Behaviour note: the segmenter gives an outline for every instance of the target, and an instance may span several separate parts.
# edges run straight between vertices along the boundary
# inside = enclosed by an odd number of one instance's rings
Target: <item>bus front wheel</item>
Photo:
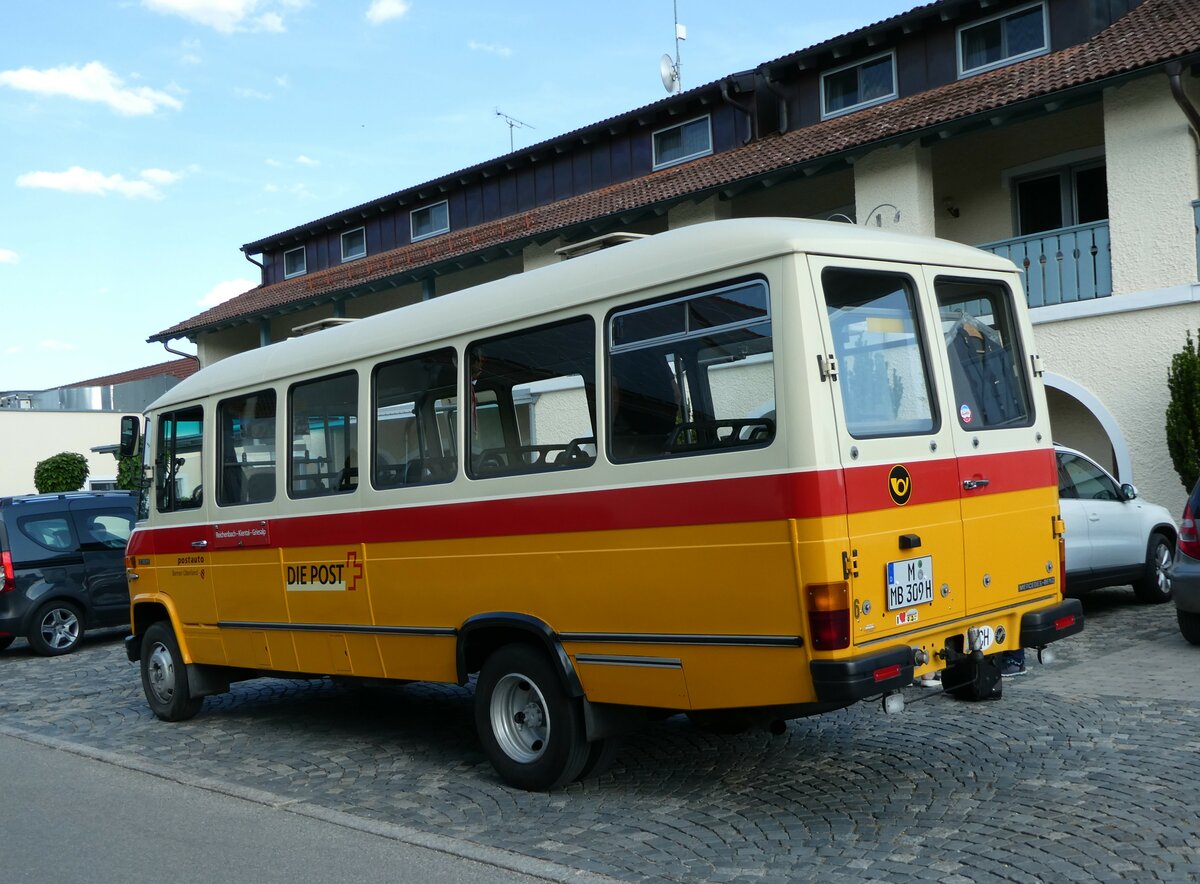
[[[185,664],[175,636],[169,623],[159,621],[148,627],[142,641],[140,661],[142,685],[149,705],[156,716],[165,721],[176,722],[190,719],[196,715],[202,704],[202,698],[193,698],[190,692]]]
[[[504,781],[515,787],[531,791],[542,791],[557,788],[578,778],[589,759],[589,745],[586,740],[581,705],[569,696],[545,655],[530,645],[515,644],[501,647],[484,661],[476,686],[475,711],[476,725],[485,754]]]

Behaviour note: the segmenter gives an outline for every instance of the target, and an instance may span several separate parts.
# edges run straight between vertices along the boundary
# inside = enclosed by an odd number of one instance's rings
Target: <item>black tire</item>
[[[1153,533],[1150,537],[1148,545],[1144,576],[1134,584],[1134,592],[1138,601],[1145,604],[1158,604],[1170,601],[1172,597],[1171,577],[1170,570],[1174,552],[1173,545],[1169,538],[1159,533]]]
[[[149,705],[159,719],[172,722],[184,721],[195,716],[203,703],[203,698],[192,698],[189,687],[186,668],[175,636],[169,622],[159,621],[150,626],[142,638],[140,661],[141,678],[144,692]]]
[[[82,614],[77,606],[70,602],[58,600],[46,603],[35,613],[27,639],[34,652],[43,656],[57,656],[69,653],[76,649],[84,633]]]
[[[10,635],[11,636],[0,636],[0,651],[7,649],[11,645],[15,639],[15,637]]]
[[[613,764],[621,741],[616,736],[592,741],[589,745],[587,758],[583,768],[576,779],[581,780],[599,777],[606,773]]]
[[[484,752],[502,779],[511,786],[530,791],[543,791],[557,788],[576,779],[589,759],[589,745],[586,741],[581,704],[566,693],[561,679],[545,655],[530,645],[512,644],[500,648],[484,661],[476,686],[475,711],[476,726]]]
[[[1190,644],[1200,646],[1200,613],[1177,610],[1177,617],[1180,631],[1183,636]]]

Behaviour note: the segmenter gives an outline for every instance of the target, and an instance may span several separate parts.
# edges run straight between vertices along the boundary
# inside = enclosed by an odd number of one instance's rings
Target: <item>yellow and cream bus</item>
[[[750,219],[707,223],[656,235],[221,360],[186,379],[122,428],[126,451],[142,437],[148,477],[142,516],[128,546],[133,632],[126,645],[157,717],[184,720],[233,682],[268,674],[475,683],[475,717],[483,750],[505,782],[527,789],[549,789],[598,771],[611,757],[614,737],[647,717],[680,712],[721,727],[786,721],[877,697],[896,709],[915,677],[940,672],[945,690],[965,698],[996,696],[1001,652],[1045,645],[1083,629],[1079,602],[1062,598],[1061,523],[1046,403],[1018,274],[1011,263],[963,245],[824,222]]]

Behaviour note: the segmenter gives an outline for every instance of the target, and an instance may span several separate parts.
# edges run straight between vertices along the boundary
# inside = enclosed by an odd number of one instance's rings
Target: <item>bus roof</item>
[[[749,218],[708,222],[679,228],[392,310],[306,336],[297,337],[222,359],[179,383],[152,404],[148,410],[236,390],[253,389],[293,375],[327,373],[355,361],[476,332],[510,322],[585,305],[614,296],[675,282],[685,289],[691,279],[726,267],[731,269],[783,254],[800,253],[1001,271],[1015,270],[1011,262],[973,247],[941,239],[890,232],[838,222],[777,218]]]

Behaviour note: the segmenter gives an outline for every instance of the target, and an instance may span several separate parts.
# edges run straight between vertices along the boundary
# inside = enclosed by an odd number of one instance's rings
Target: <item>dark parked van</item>
[[[56,656],[74,650],[86,628],[121,625],[129,622],[129,596],[124,564],[124,550],[136,516],[136,496],[129,492],[77,492],[0,498],[0,557],[3,572],[0,587],[0,651],[10,645],[17,636],[25,636],[36,653]]]

